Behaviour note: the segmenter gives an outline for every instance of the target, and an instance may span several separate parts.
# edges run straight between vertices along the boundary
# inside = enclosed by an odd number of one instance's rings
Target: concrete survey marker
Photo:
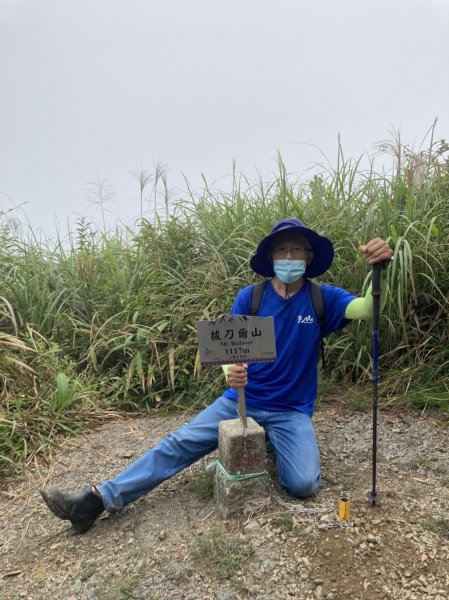
[[[248,427],[242,431],[241,421],[237,419],[221,421],[219,427],[219,459],[216,465],[214,496],[221,517],[226,519],[230,516],[244,511],[246,504],[252,501],[259,501],[268,494],[268,479],[265,469],[265,430],[251,418],[248,418]]]
[[[219,461],[226,471],[231,475],[244,475],[263,472],[265,468],[265,431],[254,419],[248,418],[248,428],[243,436],[242,431],[241,424],[238,419],[226,420],[220,422],[219,427]]]
[[[276,350],[274,332],[274,321],[272,317],[257,317],[241,315],[224,315],[212,321],[202,320],[197,323],[197,330],[198,344],[201,364],[206,366],[262,362],[274,362],[276,358]],[[239,412],[244,428],[247,428],[246,404],[244,394],[244,388],[238,388],[238,402]]]

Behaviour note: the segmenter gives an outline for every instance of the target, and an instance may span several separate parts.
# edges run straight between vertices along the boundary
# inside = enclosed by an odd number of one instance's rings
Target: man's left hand
[[[374,264],[379,262],[383,262],[387,263],[392,259],[393,253],[392,249],[387,242],[380,238],[374,238],[365,245],[359,246],[359,250],[368,264]]]

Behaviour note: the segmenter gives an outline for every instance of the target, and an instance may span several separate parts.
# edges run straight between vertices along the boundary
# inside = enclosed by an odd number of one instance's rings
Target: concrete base
[[[243,428],[242,422],[238,419],[222,421],[219,426],[219,461],[230,476],[248,475],[265,472],[265,430],[255,422],[252,418],[248,418],[247,428]],[[263,499],[267,494],[267,486],[268,480],[266,475],[236,480],[230,479],[219,468],[216,474],[214,495],[221,517],[226,518],[234,514],[242,512],[246,502]]]
[[[253,478],[243,480],[233,481],[228,480],[222,472],[218,470],[215,476],[214,498],[220,515],[222,519],[226,519],[234,515],[244,513],[245,506],[251,502],[261,501],[268,496],[268,476],[264,474]]]

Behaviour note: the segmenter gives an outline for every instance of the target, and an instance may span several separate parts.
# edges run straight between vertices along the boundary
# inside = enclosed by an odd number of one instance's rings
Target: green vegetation
[[[191,551],[191,556],[194,563],[213,575],[219,579],[226,579],[235,575],[240,568],[244,559],[250,555],[250,548],[239,540],[225,537],[219,532],[214,532],[207,536],[198,536]]]
[[[394,250],[394,261],[389,271],[390,293],[381,323],[381,393],[387,403],[399,403],[423,410],[433,406],[448,411],[449,351],[449,237],[446,225],[449,208],[449,145],[431,140],[429,149],[418,153],[398,144],[394,149],[397,164],[393,176],[359,170],[359,162],[345,161],[341,150],[337,166],[303,181],[288,175],[279,159],[279,175],[269,184],[250,185],[243,177],[234,177],[232,190],[226,193],[205,187],[202,192],[174,202],[167,201],[162,214],[140,219],[134,228],[107,232],[82,218],[69,238],[50,243],[14,222],[10,214],[0,214],[0,474],[46,452],[57,439],[120,410],[179,410],[207,404],[224,385],[220,369],[201,369],[196,350],[195,323],[202,318],[214,318],[228,311],[239,288],[256,280],[248,261],[259,241],[279,218],[295,216],[335,241],[336,257],[331,270],[321,280],[358,293],[369,285],[369,269],[357,251],[358,245],[376,236],[387,238]],[[326,381],[353,385],[367,382],[370,373],[371,333],[370,323],[356,323],[328,341]]]
[[[192,492],[201,500],[207,501],[213,497],[214,487],[214,470],[210,470],[208,471],[204,471],[195,475],[195,476],[190,483],[189,487]]]
[[[424,527],[429,530],[444,538],[449,539],[449,519],[441,517],[437,517],[426,520],[423,524]]]
[[[132,600],[136,597],[133,592],[140,580],[140,575],[135,574],[127,578],[117,576],[99,586],[98,595],[99,600]]]

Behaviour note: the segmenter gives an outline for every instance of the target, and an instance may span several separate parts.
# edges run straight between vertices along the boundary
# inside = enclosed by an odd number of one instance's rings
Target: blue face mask
[[[282,260],[276,260],[273,262],[273,266],[275,274],[278,279],[285,284],[290,284],[295,282],[301,278],[304,274],[307,266],[305,260],[291,260],[286,259]]]

